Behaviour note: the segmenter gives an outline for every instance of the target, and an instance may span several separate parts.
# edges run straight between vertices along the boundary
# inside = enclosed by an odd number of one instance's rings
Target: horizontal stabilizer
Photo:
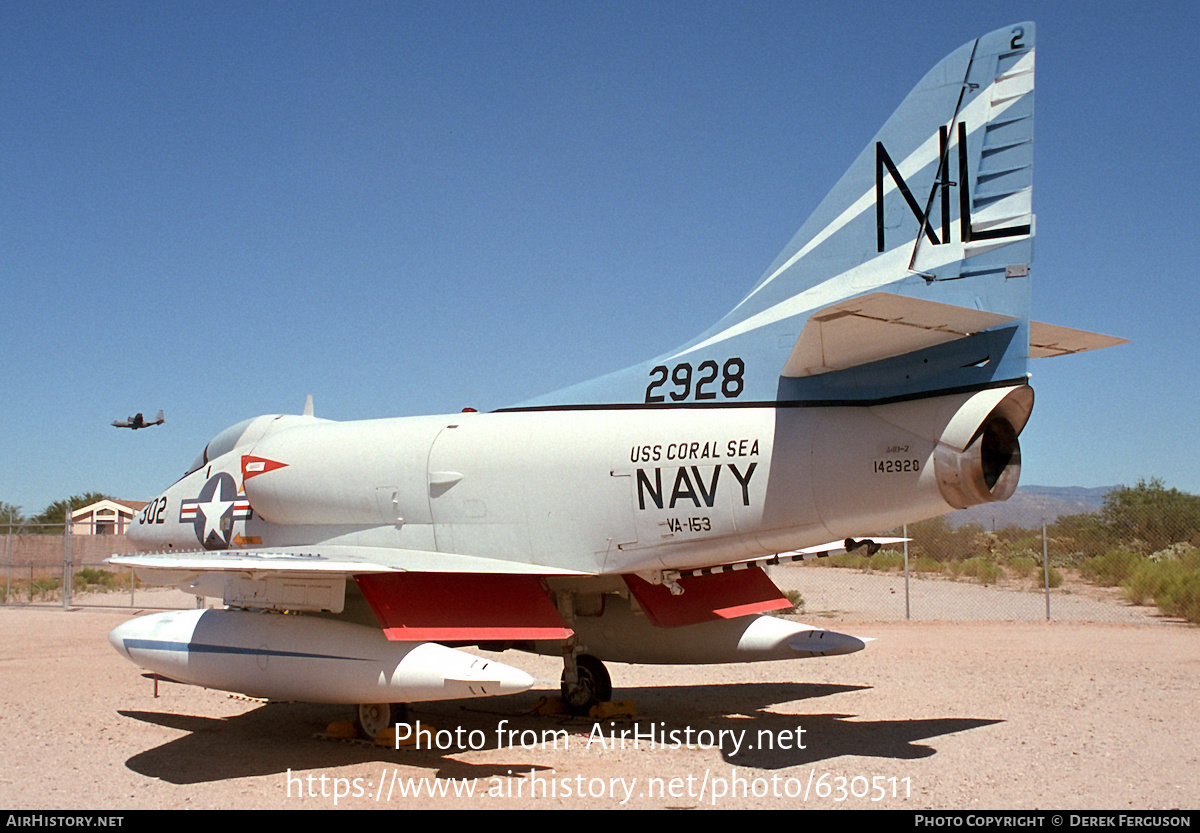
[[[950,341],[1014,321],[1011,316],[883,292],[876,292],[833,304],[811,314],[780,374],[786,377],[799,378],[837,371],[904,354]]]
[[[1128,339],[1110,336],[1034,321],[1030,329],[1030,357],[1035,358],[1042,358],[1073,354],[1128,343]]]

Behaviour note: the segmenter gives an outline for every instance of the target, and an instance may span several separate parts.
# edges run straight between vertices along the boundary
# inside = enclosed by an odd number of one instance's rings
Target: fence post
[[[1043,501],[1042,526],[1042,534],[1043,554],[1044,576],[1045,600],[1046,606],[1046,621],[1051,620],[1050,597],[1049,570],[1048,552],[1047,529]]]
[[[902,525],[902,535],[905,539],[903,543],[904,560],[905,582],[906,621],[911,620],[910,603],[909,561],[909,544],[907,530],[907,524]]]
[[[7,525],[6,546],[6,584],[5,603],[8,604],[11,598],[12,568],[12,550],[11,546],[12,530],[12,524]]]
[[[73,574],[72,566],[73,559],[71,510],[69,501],[65,511],[64,540],[64,555],[62,597],[62,605],[64,610],[69,608]]]

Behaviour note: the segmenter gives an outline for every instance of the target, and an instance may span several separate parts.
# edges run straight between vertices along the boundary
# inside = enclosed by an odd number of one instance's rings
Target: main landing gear
[[[612,685],[610,675],[601,661],[592,655],[567,652],[564,657],[564,668],[561,685],[562,698],[571,714],[585,716],[589,714],[591,708],[599,703],[611,701],[612,695]]]

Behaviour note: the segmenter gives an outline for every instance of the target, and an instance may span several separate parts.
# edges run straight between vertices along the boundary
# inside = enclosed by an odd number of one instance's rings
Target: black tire
[[[578,682],[575,688],[569,689],[564,676],[561,686],[562,697],[568,709],[572,714],[586,716],[592,707],[602,702],[610,701],[612,696],[611,677],[602,662],[594,656],[583,654],[576,658]]]

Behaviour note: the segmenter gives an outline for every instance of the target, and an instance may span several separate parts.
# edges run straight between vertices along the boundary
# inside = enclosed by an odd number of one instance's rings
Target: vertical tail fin
[[[1029,351],[1029,267],[1033,252],[1032,175],[1035,28],[1031,22],[998,29],[953,51],[920,81],[746,296],[732,311],[689,343],[646,362],[526,403],[525,407],[579,407],[593,405],[688,405],[886,401],[974,387],[986,387],[1024,378]]]

